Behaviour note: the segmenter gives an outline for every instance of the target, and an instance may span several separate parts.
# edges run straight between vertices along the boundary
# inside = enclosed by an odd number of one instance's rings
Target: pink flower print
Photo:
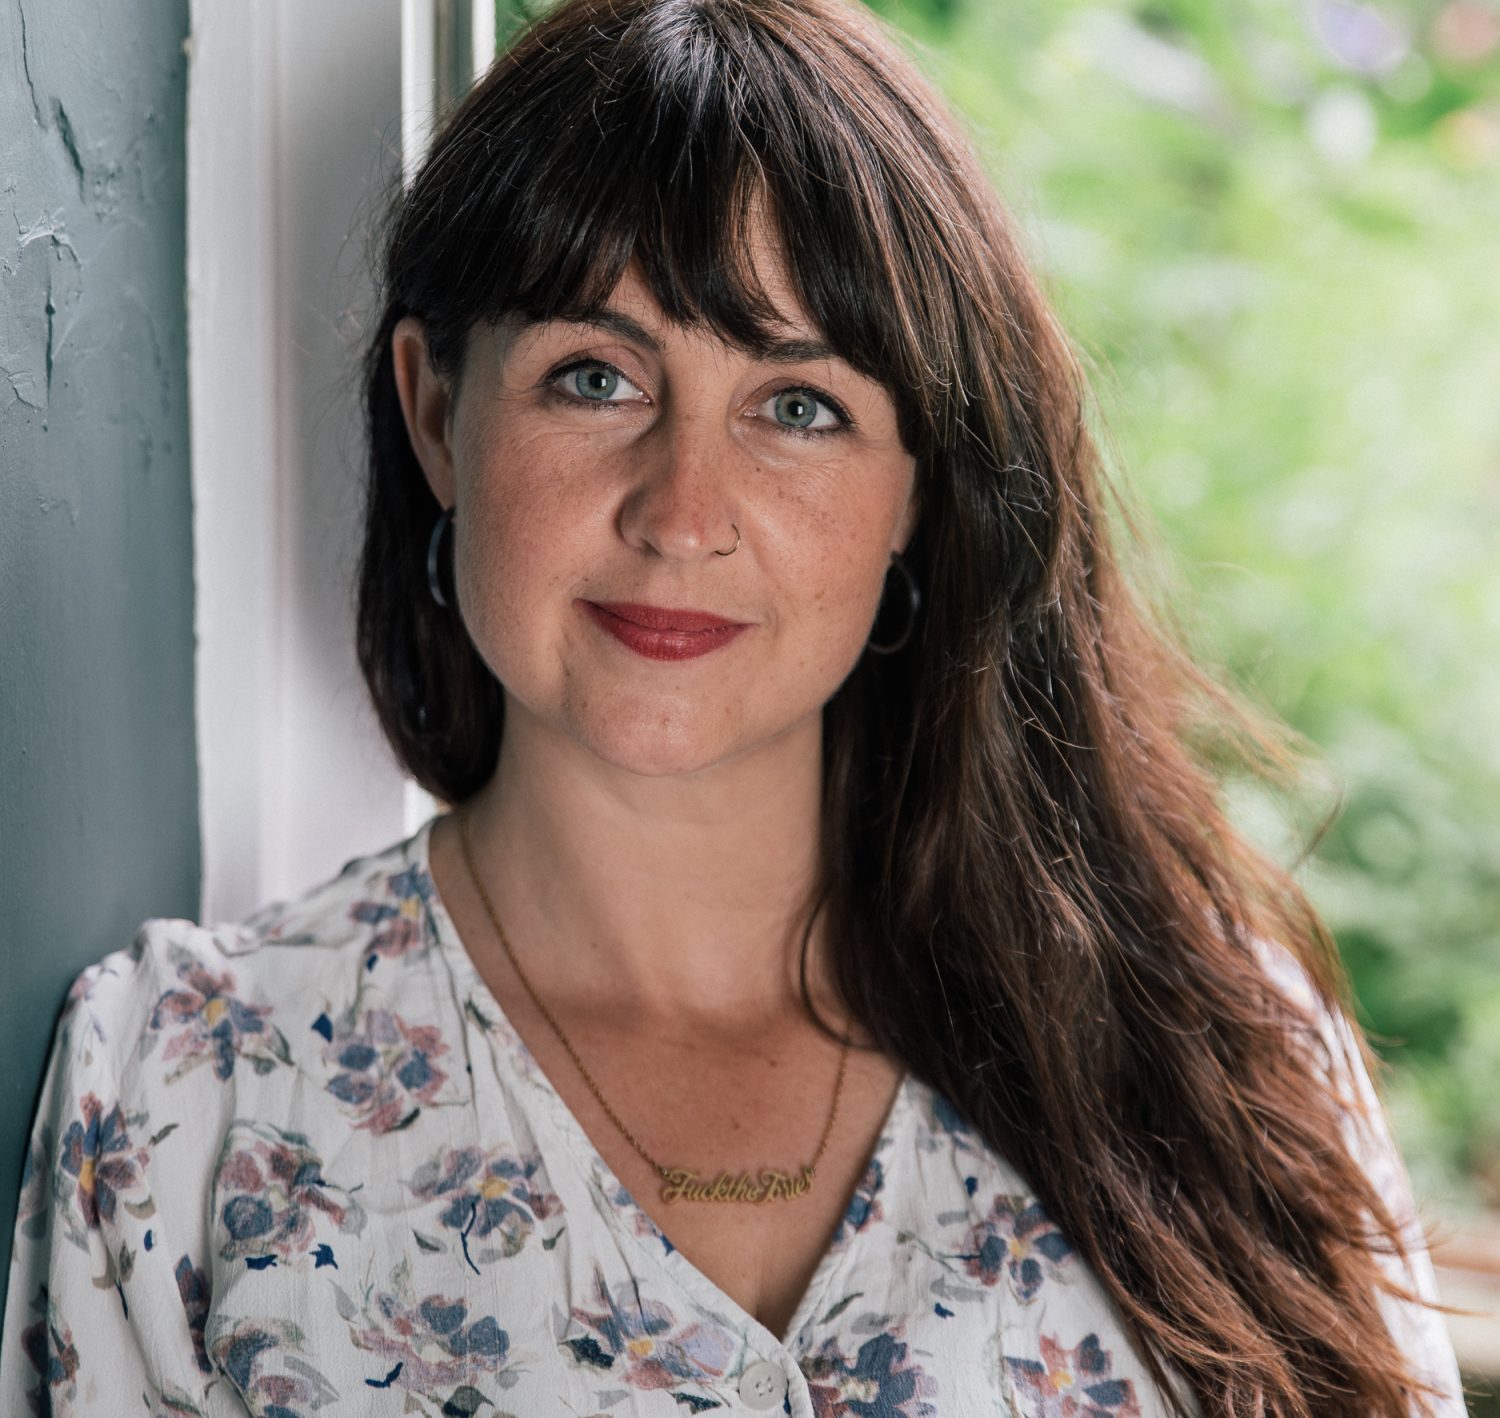
[[[827,1340],[802,1363],[816,1418],[931,1418],[937,1410],[922,1400],[937,1393],[936,1381],[914,1362],[898,1331],[878,1334],[862,1344],[853,1359],[843,1353],[834,1339]]]
[[[486,1156],[478,1147],[447,1150],[423,1166],[407,1184],[418,1201],[446,1201],[438,1223],[459,1232],[465,1258],[475,1273],[480,1273],[470,1253],[470,1242],[494,1236],[500,1250],[480,1253],[480,1259],[507,1258],[520,1253],[538,1223],[562,1212],[562,1202],[537,1176],[542,1161],[535,1151],[519,1157],[501,1149]]]
[[[115,972],[109,961],[100,961],[87,967],[74,978],[70,985],[60,1012],[60,1018],[67,1018],[81,1002],[92,998],[93,991],[100,979],[107,975],[113,976]],[[94,1029],[102,1039],[102,1034],[95,1020]]]
[[[1072,1257],[1074,1249],[1033,1197],[1003,1194],[995,1196],[990,1212],[970,1229],[958,1259],[963,1261],[966,1274],[988,1287],[995,1285],[1003,1272],[1015,1297],[1024,1303],[1034,1300],[1045,1278]]]
[[[207,1345],[214,1366],[227,1375],[255,1418],[284,1418],[322,1407],[339,1395],[330,1383],[307,1359],[306,1333],[295,1322],[277,1317],[228,1319],[217,1325]],[[292,1373],[274,1371],[277,1366],[295,1369]]]
[[[476,1374],[492,1374],[504,1368],[510,1349],[509,1336],[492,1315],[471,1316],[466,1299],[434,1293],[413,1301],[404,1274],[396,1277],[396,1292],[377,1291],[356,1320],[352,1309],[348,1310],[354,1345],[378,1356],[377,1371],[365,1380],[371,1388],[396,1386],[444,1402],[446,1390],[457,1384],[472,1384]]]
[[[350,919],[376,927],[366,945],[366,967],[373,968],[379,958],[413,957],[426,948],[424,926],[427,903],[433,894],[433,884],[425,872],[415,864],[386,877],[387,893],[383,899],[365,899],[352,903],[349,908]]]
[[[346,1191],[325,1181],[320,1157],[301,1134],[280,1131],[270,1124],[238,1124],[226,1145],[214,1182],[214,1211],[223,1240],[219,1252],[224,1259],[242,1258],[256,1268],[313,1254],[313,1269],[337,1264],[331,1244],[317,1244],[319,1229],[354,1235],[364,1229],[365,1211]]]
[[[1006,1357],[1005,1363],[1019,1396],[1033,1400],[1036,1406],[1028,1409],[1028,1418],[1140,1418],[1140,1412],[1131,1380],[1110,1377],[1111,1355],[1101,1347],[1096,1334],[1088,1334],[1073,1350],[1062,1347],[1054,1336],[1042,1335],[1039,1340],[1039,1360]]]
[[[52,1202],[49,1186],[54,1137],[51,1126],[44,1121],[39,1122],[28,1141],[20,1183],[17,1212],[17,1235],[37,1240],[45,1234],[48,1214]]]
[[[727,1332],[695,1321],[681,1327],[671,1309],[664,1303],[643,1297],[631,1281],[621,1282],[611,1296],[602,1272],[596,1265],[594,1277],[594,1297],[599,1310],[571,1309],[572,1322],[588,1332],[560,1342],[580,1364],[603,1370],[631,1386],[644,1389],[667,1389],[688,1381],[704,1383],[723,1375],[735,1349],[735,1340]]]
[[[190,1256],[183,1253],[174,1266],[174,1279],[187,1317],[190,1338],[193,1346],[195,1362],[202,1373],[212,1373],[212,1365],[207,1355],[204,1343],[204,1326],[209,1313],[211,1294],[209,1281],[202,1268],[193,1266]]]
[[[599,1185],[620,1220],[628,1222],[633,1234],[651,1239],[659,1243],[667,1254],[676,1249],[672,1242],[650,1217],[635,1201],[625,1186],[617,1181],[611,1185],[605,1183],[600,1179]]]
[[[71,1412],[76,1396],[76,1378],[79,1366],[79,1355],[70,1329],[63,1321],[50,1297],[47,1284],[39,1283],[29,1307],[40,1314],[40,1318],[21,1332],[21,1347],[39,1378],[38,1384],[27,1392],[28,1403],[35,1415]],[[19,1295],[14,1295],[11,1303],[19,1303]]]
[[[60,1013],[65,1016],[80,1002],[91,997],[93,985],[97,982],[98,965],[88,968],[79,973],[70,984]]]
[[[75,1180],[78,1214],[87,1230],[113,1221],[118,1200],[140,1218],[152,1214],[155,1208],[148,1195],[138,1203],[124,1199],[126,1193],[144,1189],[148,1150],[131,1144],[126,1116],[117,1102],[107,1114],[100,1099],[90,1091],[80,1102],[82,1118],[70,1122],[62,1139],[59,1158],[61,1171]],[[131,1123],[145,1122],[143,1114],[131,1117]]]
[[[408,1025],[397,1013],[382,1007],[365,1010],[361,1027],[337,1029],[323,1051],[324,1061],[336,1070],[325,1089],[344,1106],[358,1128],[384,1133],[409,1126],[419,1114],[421,1105],[434,1102],[448,1076],[433,1060],[450,1050],[438,1027],[431,1025]]]
[[[236,997],[233,972],[216,974],[189,952],[178,947],[173,950],[180,987],[164,992],[153,1008],[147,1027],[154,1034],[172,1027],[177,1030],[162,1053],[163,1060],[181,1060],[167,1077],[169,1083],[202,1063],[211,1062],[215,1076],[225,1082],[232,1076],[237,1059],[244,1056],[258,1073],[267,1073],[279,1063],[290,1063],[289,1049],[279,1029],[266,1023],[272,1006],[248,1004]]]

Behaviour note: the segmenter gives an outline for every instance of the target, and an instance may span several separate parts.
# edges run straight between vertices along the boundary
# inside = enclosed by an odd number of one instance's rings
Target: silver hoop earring
[[[715,554],[722,556],[727,556],[733,554],[738,548],[740,544],[740,534],[736,525],[732,524],[736,534],[736,540],[734,546],[727,551],[720,551],[715,548]]]
[[[427,574],[430,592],[435,602],[446,609],[450,605],[442,589],[439,572],[439,548],[443,532],[447,526],[451,525],[455,514],[455,508],[451,506],[441,513],[434,526],[429,542],[427,558]]]
[[[889,644],[878,644],[872,640],[867,640],[866,648],[878,654],[891,654],[903,648],[908,642],[915,628],[921,603],[921,595],[914,577],[898,553],[892,553],[891,568],[899,571],[906,580],[909,599],[909,618],[904,631],[898,639]],[[885,599],[882,593],[882,605]]]

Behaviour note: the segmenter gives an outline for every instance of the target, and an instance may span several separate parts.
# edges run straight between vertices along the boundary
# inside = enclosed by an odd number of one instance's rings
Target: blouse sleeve
[[[181,1121],[188,1097],[172,1098],[173,1117],[143,1080],[140,1040],[157,998],[148,937],[161,921],[145,924],[130,949],[114,953],[81,973],[73,983],[54,1035],[24,1165],[0,1352],[0,1412],[8,1415],[243,1414],[226,1402],[225,1385],[213,1383],[203,1343],[208,1273],[195,1247],[203,1243],[193,1171],[163,1146]]]
[[[1409,1177],[1347,1018],[1324,1005],[1302,967],[1280,948],[1267,963],[1274,981],[1314,1020],[1329,1059],[1342,1108],[1344,1138],[1352,1156],[1363,1166],[1399,1227],[1407,1254],[1405,1261],[1393,1254],[1380,1254],[1377,1261],[1396,1283],[1429,1301],[1439,1300],[1436,1280]],[[1383,1290],[1377,1299],[1398,1349],[1408,1357],[1419,1376],[1439,1390],[1442,1396],[1431,1400],[1433,1418],[1465,1418],[1467,1411],[1454,1349],[1442,1313],[1421,1302],[1404,1300]]]

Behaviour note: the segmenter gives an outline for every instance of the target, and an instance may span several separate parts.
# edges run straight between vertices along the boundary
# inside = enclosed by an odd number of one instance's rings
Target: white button
[[[786,1378],[781,1366],[773,1362],[761,1361],[749,1366],[741,1376],[738,1387],[739,1396],[748,1407],[757,1410],[766,1410],[782,1404],[786,1390]]]

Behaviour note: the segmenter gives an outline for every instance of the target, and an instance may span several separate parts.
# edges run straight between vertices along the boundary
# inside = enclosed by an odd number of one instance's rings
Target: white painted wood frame
[[[435,77],[445,60],[435,45],[438,0],[323,0],[313,9],[289,0],[192,0],[188,115],[188,314],[196,585],[197,710],[203,847],[202,920],[232,920],[270,900],[284,899],[415,828],[436,806],[398,770],[376,727],[353,654],[352,575],[358,552],[363,470],[357,374],[358,342],[374,317],[363,235],[391,174],[412,171],[430,132]],[[462,0],[458,10],[478,69],[494,54],[494,9]]]

